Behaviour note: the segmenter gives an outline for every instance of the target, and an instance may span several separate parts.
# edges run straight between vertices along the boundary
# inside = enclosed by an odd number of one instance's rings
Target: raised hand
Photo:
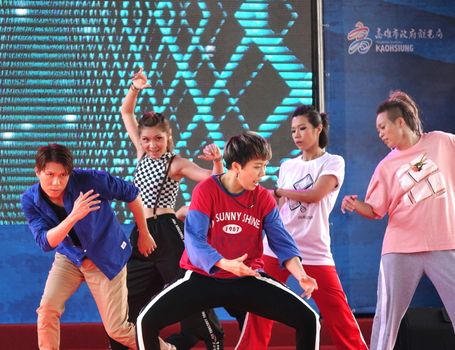
[[[143,67],[140,67],[138,72],[134,73],[132,79],[132,83],[135,89],[142,90],[151,86],[148,82],[147,76],[145,75],[143,71]]]
[[[90,213],[101,208],[98,204],[102,201],[95,199],[99,197],[99,193],[94,193],[94,190],[90,190],[85,193],[80,192],[80,194],[74,203],[73,209],[69,215],[78,221],[82,219]]]
[[[357,195],[345,195],[343,199],[341,205],[341,210],[343,214],[347,211],[353,212],[356,208]]]
[[[221,160],[222,156],[221,157],[221,152],[218,146],[217,145],[212,143],[205,146],[202,154],[198,156],[198,158],[209,161],[217,160]]]

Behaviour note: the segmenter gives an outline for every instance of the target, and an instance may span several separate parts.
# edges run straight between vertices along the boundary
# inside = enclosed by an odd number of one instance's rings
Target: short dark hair
[[[248,131],[235,136],[231,137],[225,146],[223,156],[227,168],[230,169],[233,162],[239,163],[242,167],[246,165],[246,163],[253,159],[270,160],[272,157],[271,147],[265,138],[254,132]]]
[[[328,116],[326,113],[322,113],[317,110],[316,107],[309,105],[299,105],[292,114],[292,118],[300,116],[303,116],[307,118],[309,123],[315,128],[322,124],[322,129],[319,135],[319,147],[324,148],[328,145],[329,139],[328,133],[329,129],[329,125]]]
[[[57,143],[53,143],[46,146],[39,147],[37,152],[35,156],[35,165],[38,171],[39,172],[45,169],[47,163],[52,162],[58,163],[63,165],[63,166],[69,175],[73,169],[73,156],[70,150],[66,147]]]

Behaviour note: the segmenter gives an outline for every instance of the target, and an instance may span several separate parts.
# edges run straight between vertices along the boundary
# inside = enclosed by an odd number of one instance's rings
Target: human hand
[[[143,232],[139,232],[137,245],[138,243],[138,249],[140,253],[146,257],[152,253],[157,247],[156,243],[148,230],[147,230]]]
[[[356,208],[356,203],[358,196],[359,195],[345,195],[343,199],[341,205],[341,210],[344,215],[346,212],[347,211],[353,212]]]
[[[134,73],[132,78],[132,83],[135,89],[140,90],[142,90],[151,86],[148,82],[147,76],[145,75],[143,71],[143,67],[140,67],[138,72]]]
[[[69,215],[77,221],[82,219],[90,213],[101,208],[98,204],[102,201],[95,199],[99,197],[99,193],[94,193],[94,190],[90,190],[85,193],[80,192],[79,197],[75,200],[72,211]]]
[[[222,159],[221,152],[219,148],[216,144],[212,143],[205,146],[203,150],[203,154],[199,155],[198,158],[201,159],[208,161],[219,161]]]
[[[184,205],[177,210],[175,214],[177,218],[181,221],[185,221],[187,215],[189,210],[189,206]]]
[[[304,292],[301,296],[306,298],[306,300],[310,298],[313,292],[313,291],[318,289],[318,287],[317,283],[315,279],[307,275],[303,275],[298,281]]]
[[[245,276],[250,276],[259,277],[260,275],[258,272],[245,265],[244,262],[247,258],[249,254],[245,254],[235,259],[227,259],[223,258],[215,265],[222,269],[232,273],[235,275],[240,277]]]

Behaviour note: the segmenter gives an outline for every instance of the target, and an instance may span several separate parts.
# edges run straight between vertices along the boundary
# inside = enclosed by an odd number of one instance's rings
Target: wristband
[[[134,82],[131,82],[130,88],[134,90],[132,91],[139,91],[142,89],[137,88],[134,84]]]
[[[218,162],[222,160],[224,158],[221,156],[217,158],[215,158],[214,157],[213,162]]]

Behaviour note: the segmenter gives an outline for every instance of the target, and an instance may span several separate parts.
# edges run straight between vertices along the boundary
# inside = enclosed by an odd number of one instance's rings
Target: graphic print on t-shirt
[[[222,231],[229,234],[238,234],[242,232],[242,226],[241,226],[236,223],[244,223],[251,225],[258,230],[260,227],[261,221],[258,219],[246,213],[238,212],[228,212],[224,211],[215,214],[215,219],[211,226],[213,227],[215,223],[227,221],[229,224],[223,224]],[[237,222],[232,224],[232,221]]]
[[[400,185],[407,193],[403,196],[403,200],[406,205],[411,205],[421,201],[432,196],[439,196],[446,192],[446,188],[444,179],[437,165],[432,160],[427,158],[426,154],[421,154],[410,162],[401,166],[397,171]]]
[[[294,189],[299,190],[304,190],[308,189],[312,187],[314,183],[314,181],[311,175],[312,174],[307,174],[307,175],[293,184]],[[307,209],[307,207],[302,202],[289,199],[289,207],[292,211],[296,209],[300,208],[300,210],[303,214]]]

